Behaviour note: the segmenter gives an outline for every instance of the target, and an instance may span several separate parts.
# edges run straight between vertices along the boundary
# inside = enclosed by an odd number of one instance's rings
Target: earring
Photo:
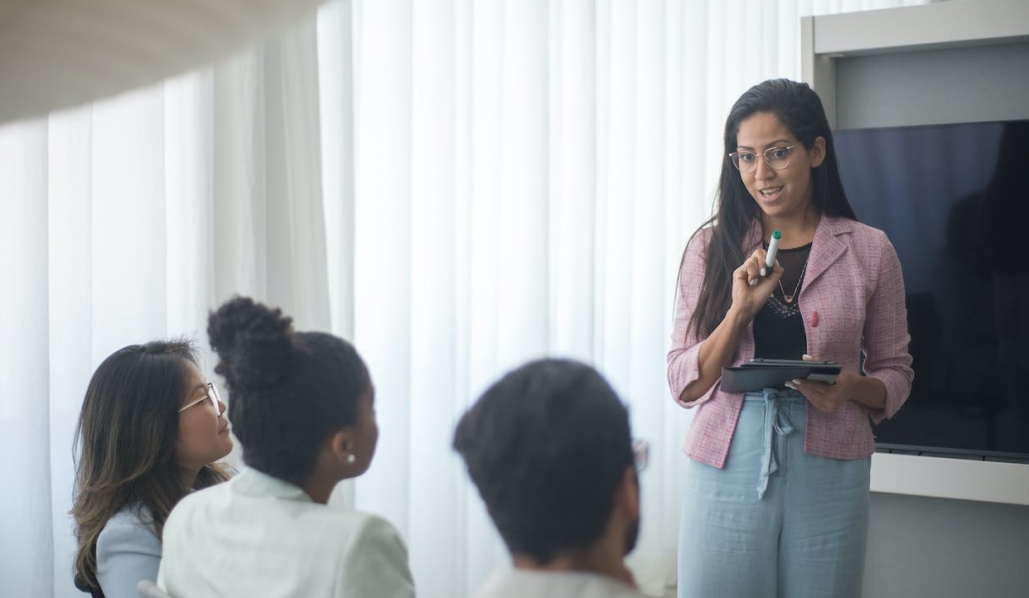
[[[348,464],[353,464],[356,460],[356,455],[352,453],[348,454],[347,459],[346,459]]]

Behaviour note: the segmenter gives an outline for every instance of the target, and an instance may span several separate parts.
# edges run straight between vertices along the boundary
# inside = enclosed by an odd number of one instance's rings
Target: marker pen
[[[766,256],[766,260],[765,267],[760,270],[761,276],[766,276],[772,273],[776,259],[780,239],[782,235],[779,230],[774,230],[771,236]]]

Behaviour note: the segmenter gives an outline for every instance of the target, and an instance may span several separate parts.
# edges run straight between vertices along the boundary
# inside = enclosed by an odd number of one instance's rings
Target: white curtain
[[[748,86],[770,77],[799,78],[799,16],[921,3],[916,0],[791,1],[435,0],[339,0],[277,40],[221,64],[101,103],[0,129],[0,508],[0,588],[11,596],[80,596],[71,583],[72,434],[87,380],[102,358],[123,345],[161,337],[191,335],[203,346],[206,312],[236,292],[281,305],[305,329],[327,329],[353,340],[369,365],[377,387],[380,444],[372,469],[333,498],[389,517],[406,537],[420,596],[464,596],[508,558],[449,444],[455,420],[492,379],[528,358],[569,355],[596,364],[631,406],[634,434],[652,441],[650,468],[642,474],[644,520],[640,546],[630,559],[645,589],[659,593],[673,578],[683,465],[680,447],[690,417],[669,400],[664,371],[677,265],[686,238],[710,212],[720,159],[720,132],[730,105]]]

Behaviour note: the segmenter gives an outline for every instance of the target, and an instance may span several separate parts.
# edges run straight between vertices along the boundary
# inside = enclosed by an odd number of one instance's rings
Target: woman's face
[[[781,121],[773,113],[759,112],[741,121],[737,137],[737,152],[756,154],[756,169],[748,173],[741,170],[739,174],[747,189],[766,217],[778,219],[804,216],[812,200],[812,189],[811,170],[821,164],[824,158],[825,144],[824,138],[818,137],[810,150],[804,147]],[[771,168],[763,155],[772,148],[783,150],[792,146],[787,165],[781,169]]]
[[[225,405],[212,393],[197,367],[190,362],[186,362],[188,390],[182,398],[179,405],[179,430],[174,449],[174,457],[177,464],[184,469],[198,472],[203,466],[223,458],[232,450],[233,446],[225,413]]]
[[[350,451],[355,457],[353,465],[356,471],[354,475],[361,475],[369,468],[376,449],[378,436],[375,407],[375,390],[369,375],[366,389],[358,399],[357,408],[357,419],[352,427],[353,433],[353,441]]]

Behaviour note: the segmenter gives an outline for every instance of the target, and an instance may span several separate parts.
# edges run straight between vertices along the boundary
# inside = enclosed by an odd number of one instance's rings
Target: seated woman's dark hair
[[[181,470],[174,457],[174,446],[179,433],[179,408],[185,394],[189,391],[188,364],[198,365],[192,344],[184,339],[125,346],[106,358],[94,372],[85,394],[74,442],[77,448],[75,497],[71,513],[75,519],[78,544],[74,582],[77,588],[103,596],[96,577],[97,566],[96,555],[97,540],[109,520],[125,507],[136,506],[141,520],[148,522],[159,539],[168,515],[177,502],[191,490],[184,485]],[[217,465],[207,465],[198,472],[193,489],[203,488],[227,480],[226,475]]]
[[[295,332],[292,327],[292,320],[281,312],[245,297],[235,297],[210,314],[208,329],[211,345],[220,358],[214,371],[225,378],[229,396],[229,417],[235,434],[243,448],[243,459],[250,467],[282,480],[299,485],[312,473],[321,444],[331,434],[356,422],[358,399],[371,383],[365,365],[351,344],[333,335],[316,332]]]

